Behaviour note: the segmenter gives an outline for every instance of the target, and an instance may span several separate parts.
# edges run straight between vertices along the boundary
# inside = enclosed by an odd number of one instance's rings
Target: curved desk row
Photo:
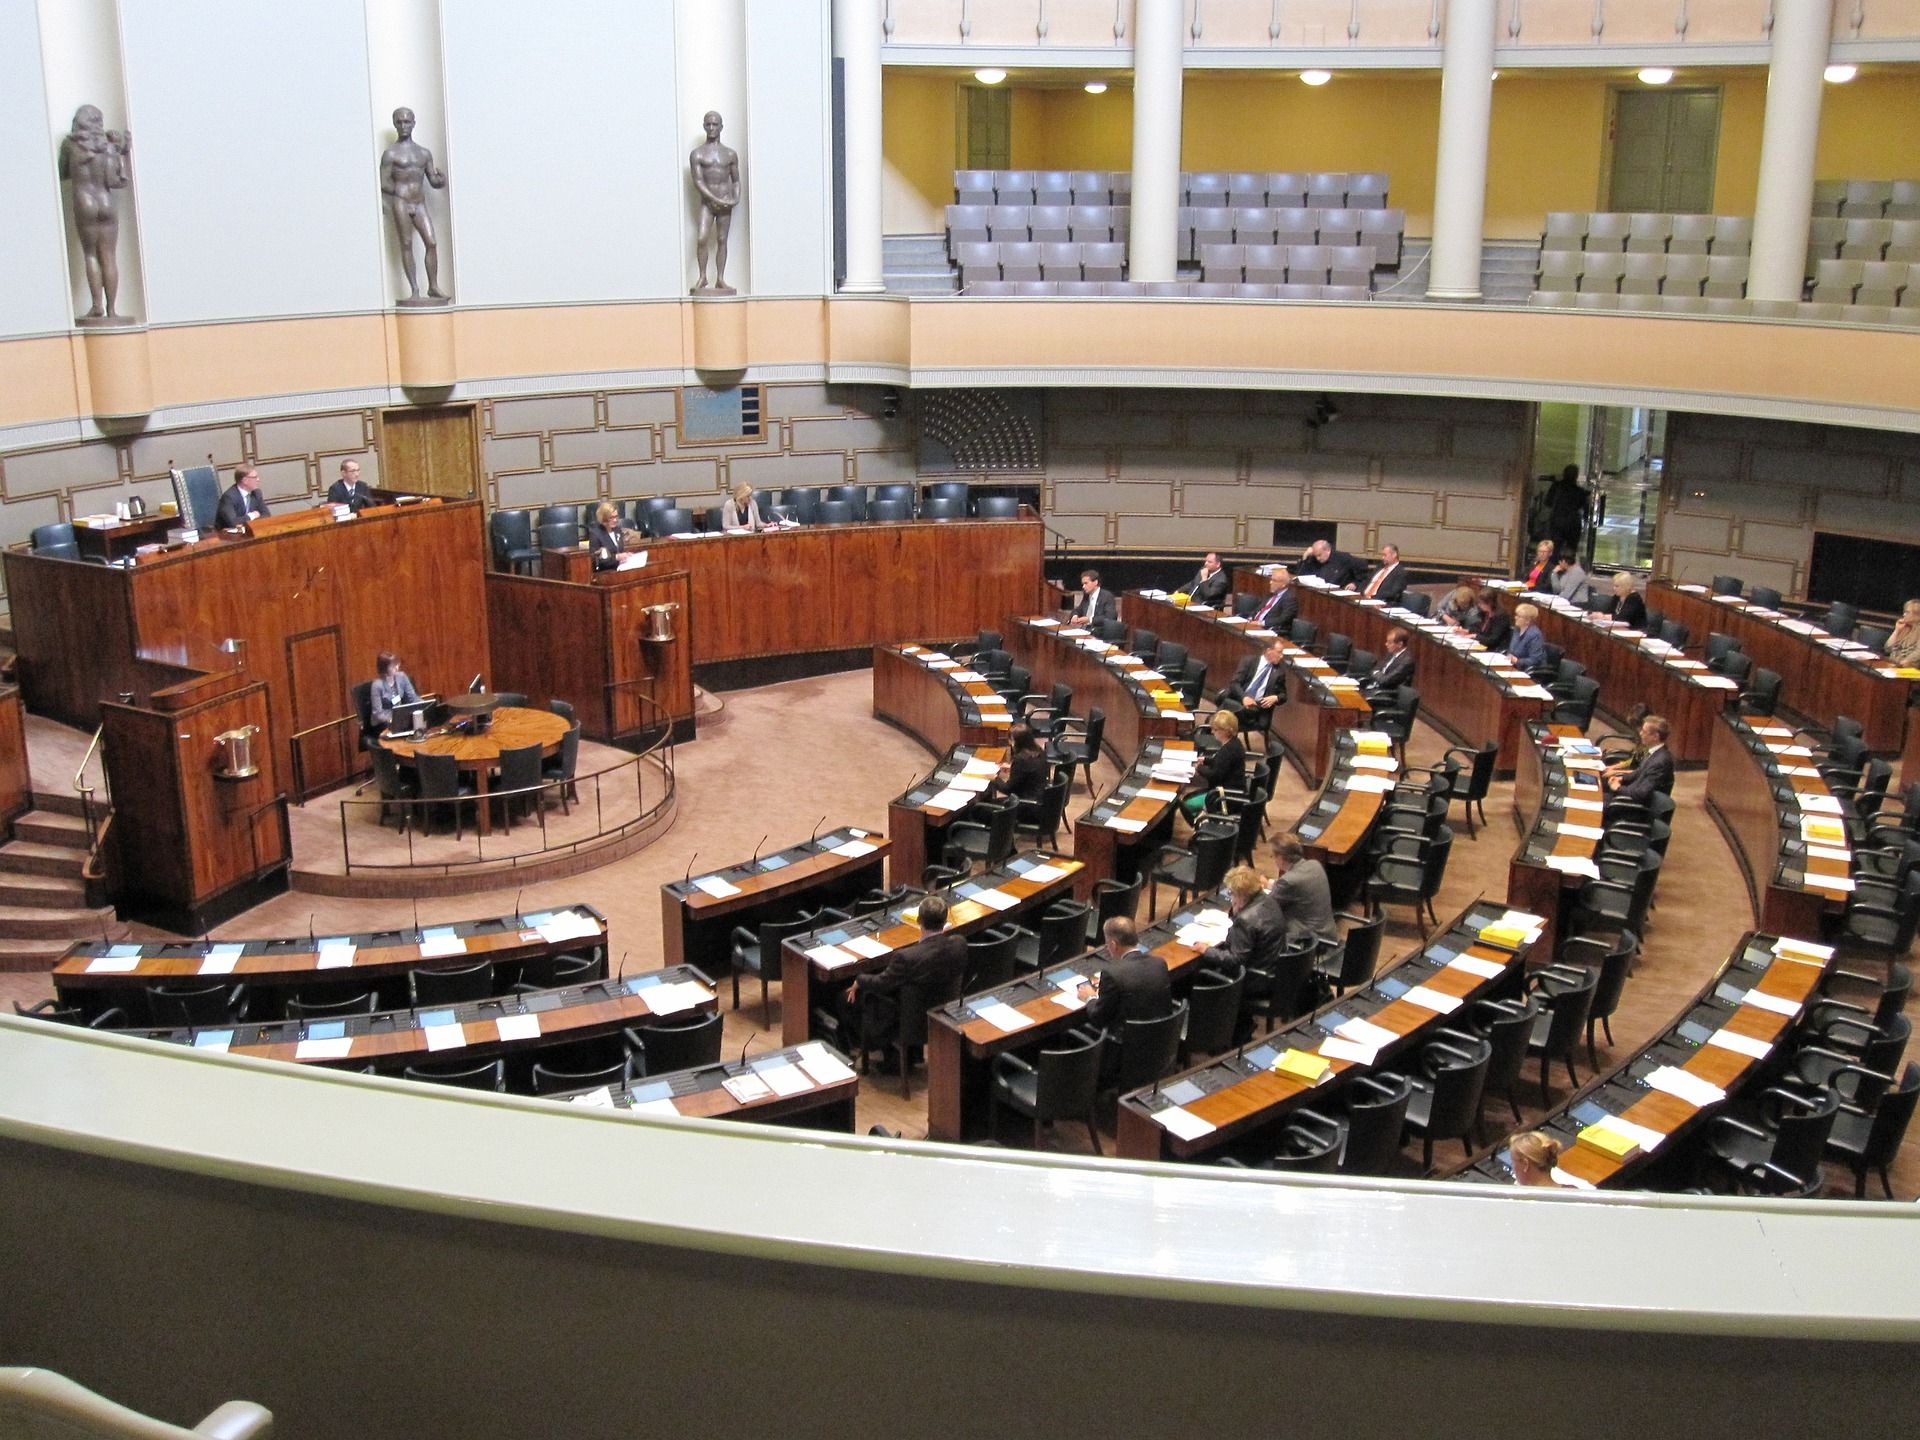
[[[551,1045],[601,1037],[654,1018],[715,1011],[717,997],[707,976],[691,966],[458,1004],[382,1011],[339,1019],[240,1023],[233,1026],[139,1030],[124,1033],[199,1049],[288,1062],[372,1066],[391,1071],[431,1058],[483,1061],[507,1055],[519,1055]]]
[[[1740,597],[1711,596],[1707,587],[1654,580],[1647,586],[1646,603],[1688,627],[1696,644],[1704,645],[1707,635],[1716,631],[1734,636],[1755,666],[1772,670],[1782,677],[1781,702],[1829,730],[1837,716],[1846,715],[1861,721],[1868,746],[1882,753],[1900,752],[1907,738],[1909,701],[1920,672],[1903,672],[1864,645],[1834,638],[1817,625],[1783,613],[1754,606]]]
[[[1391,751],[1390,738],[1381,732],[1342,729],[1335,736],[1325,781],[1294,826],[1309,856],[1319,859],[1327,870],[1335,907],[1340,909],[1361,893],[1373,858],[1371,847],[1375,827],[1403,770]]]
[[[1806,1013],[1834,956],[1830,948],[1749,932],[1678,1020],[1639,1052],[1578,1093],[1538,1125],[1563,1143],[1555,1180],[1570,1189],[1629,1188],[1646,1182],[1682,1146],[1667,1144],[1696,1131],[1748,1083],[1763,1075]],[[1465,1169],[1457,1178],[1511,1184],[1513,1177],[1503,1149]],[[1684,1183],[1686,1177],[1669,1174],[1668,1183]]]
[[[853,1133],[859,1080],[846,1056],[817,1040],[742,1060],[723,1060],[644,1078],[618,1090],[606,1086],[545,1098],[590,1108],[612,1109],[628,1115],[733,1120]]]
[[[1600,877],[1595,858],[1603,842],[1605,797],[1599,774],[1604,767],[1597,747],[1574,726],[1533,724],[1527,727],[1529,743],[1522,749],[1513,792],[1513,817],[1522,838],[1509,863],[1507,903],[1543,916],[1542,955],[1557,956],[1571,897],[1586,880]]]
[[[1538,935],[1538,918],[1505,911],[1500,907],[1477,901],[1432,939],[1361,988],[1247,1046],[1156,1085],[1122,1096],[1118,1110],[1117,1149],[1123,1157],[1146,1160],[1205,1160],[1285,1118],[1294,1111],[1334,1095],[1355,1076],[1388,1069],[1452,1023],[1450,1016],[1475,1000],[1517,992]],[[1321,1072],[1317,1082],[1280,1067],[1298,1063]]]
[[[607,944],[608,922],[593,906],[578,904],[561,909],[470,920],[418,929],[405,928],[345,934],[225,941],[124,943],[88,942],[74,945],[54,968],[52,981],[57,998],[91,1016],[117,1005],[136,1015],[148,1014],[147,990],[154,985],[215,978],[245,984],[255,996],[317,995],[328,989],[344,994],[371,989],[404,996],[406,972],[422,966],[488,960],[502,965],[601,949]]]
[[[1148,739],[1111,790],[1073,821],[1074,855],[1083,867],[1076,885],[1075,898],[1088,899],[1097,881],[1109,878],[1130,882],[1143,872],[1143,858],[1151,855],[1171,835],[1174,806],[1182,783],[1153,773],[1169,765],[1181,766],[1195,758],[1197,752],[1191,739]]]
[[[1006,620],[1006,645],[1017,661],[1031,672],[1035,693],[1045,693],[1056,683],[1072,686],[1074,713],[1085,716],[1095,707],[1106,713],[1104,747],[1119,765],[1129,763],[1148,739],[1191,736],[1195,719],[1170,687],[1178,677],[1162,675],[1124,649],[1094,637],[1090,632],[1047,617],[1015,617]]]
[[[1756,726],[1736,716],[1725,716],[1715,730],[1706,786],[1706,805],[1730,843],[1745,878],[1757,926],[1772,933],[1818,939],[1823,916],[1841,907],[1853,888],[1852,857],[1840,800],[1831,794],[1807,747],[1796,743],[1793,731],[1772,722]]]
[[[985,745],[1004,743],[1012,718],[1005,699],[984,677],[943,652],[917,644],[876,647],[873,652],[873,715],[902,727],[936,753],[960,744]]]
[[[781,958],[782,1043],[795,1046],[810,1040],[815,985],[825,993],[845,986],[858,977],[864,962],[878,962],[894,951],[909,948],[925,938],[917,923],[918,896],[900,906],[784,939]],[[1070,893],[1080,867],[1077,861],[1041,850],[1025,852],[952,888],[946,933],[965,935],[1025,916]]]
[[[1552,708],[1552,694],[1445,622],[1346,591],[1335,591],[1311,577],[1298,581],[1299,615],[1320,627],[1323,644],[1327,633],[1347,633],[1356,647],[1384,656],[1386,636],[1396,629],[1408,630],[1417,676],[1411,683],[1421,696],[1420,716],[1456,743],[1476,749],[1491,742],[1498,747],[1494,772],[1502,778],[1513,775],[1526,742],[1524,726]]]
[[[663,964],[693,964],[715,977],[731,971],[731,931],[736,926],[752,927],[771,915],[787,913],[799,903],[834,906],[881,886],[890,840],[859,827],[843,826],[764,856],[661,885]]]
[[[1672,729],[1668,744],[1677,762],[1693,766],[1707,761],[1717,716],[1737,702],[1738,684],[1707,671],[1705,665],[1658,641],[1554,597],[1525,592],[1518,580],[1490,582],[1509,612],[1522,603],[1532,603],[1540,612],[1540,627],[1547,642],[1563,647],[1565,657],[1579,662],[1601,685],[1600,708],[1619,720],[1638,703],[1670,720]]]

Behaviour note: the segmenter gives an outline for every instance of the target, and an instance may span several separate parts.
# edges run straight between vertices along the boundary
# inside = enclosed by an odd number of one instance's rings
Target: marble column
[[[1134,90],[1129,277],[1136,281],[1173,281],[1176,277],[1178,212],[1181,201],[1181,149],[1185,8],[1181,0],[1136,0],[1134,19]]]
[[[1480,300],[1481,277],[1497,0],[1449,0],[1446,13],[1431,255],[1427,296],[1439,300]]]
[[[1748,286],[1750,299],[1794,302],[1802,299],[1816,162],[1824,70],[1829,54],[1831,15],[1827,5],[1789,4],[1775,6]]]
[[[881,0],[833,0],[833,49],[841,68],[843,113],[845,275],[839,288],[842,293],[878,293],[884,290],[882,243],[884,170],[882,129]]]

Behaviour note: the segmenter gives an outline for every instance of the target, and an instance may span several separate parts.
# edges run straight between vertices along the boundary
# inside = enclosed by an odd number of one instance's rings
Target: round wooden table
[[[499,764],[501,751],[540,744],[543,757],[557,753],[570,727],[570,721],[551,711],[519,707],[501,707],[494,710],[490,727],[477,733],[442,733],[419,739],[393,739],[383,736],[377,741],[403,762],[409,762],[422,753],[453,756],[462,774],[473,777],[478,829],[482,835],[490,834],[490,815],[486,801],[492,772]]]

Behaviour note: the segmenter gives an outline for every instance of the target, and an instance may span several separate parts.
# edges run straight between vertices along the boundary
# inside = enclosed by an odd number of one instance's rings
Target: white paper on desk
[[[138,955],[131,957],[104,956],[91,959],[87,967],[87,973],[126,973],[135,970],[141,961]]]
[[[962,669],[956,668],[947,678],[963,682],[977,682],[984,683],[987,677],[970,669]]]
[[[1832,947],[1790,938],[1782,937],[1773,942],[1772,950],[1775,955],[1807,962],[1823,964],[1832,960],[1836,952]]]
[[[1536,684],[1514,685],[1513,690],[1514,695],[1521,698],[1529,698],[1549,700],[1553,698],[1551,692],[1545,688]]]
[[[671,1097],[663,1097],[632,1104],[626,1108],[628,1115],[672,1116],[678,1117],[681,1113]]]
[[[1032,619],[1029,623],[1036,628],[1058,628],[1062,623],[1057,619],[1049,617]]]
[[[1007,709],[1007,702],[1005,698],[997,694],[991,695],[974,695],[968,696],[977,708],[983,711],[1003,711]]]
[[[1137,798],[1147,799],[1156,802],[1165,802],[1174,800],[1177,796],[1177,790],[1151,785],[1138,792]]]
[[[1819,778],[1821,774],[1817,767],[1796,765],[1780,766],[1780,773],[1785,776],[1801,778]]]
[[[644,568],[648,561],[648,551],[635,551],[624,556],[618,561],[617,570],[627,571]]]
[[[923,808],[937,812],[950,812],[971,803],[972,795],[966,791],[949,788],[943,790],[928,798],[923,804]]]
[[[1148,822],[1144,820],[1132,819],[1117,815],[1110,818],[1106,823],[1107,827],[1124,833],[1131,834],[1139,833],[1147,827]]]
[[[558,943],[574,939],[593,937],[597,938],[601,932],[597,922],[589,916],[573,910],[568,910],[555,913],[536,927],[544,940],[550,943]]]
[[[1564,758],[1563,765],[1567,770],[1577,772],[1600,772],[1605,768],[1603,762],[1597,758],[1590,757],[1572,756]]]
[[[1602,827],[1563,823],[1557,825],[1557,833],[1578,839],[1597,840],[1604,838],[1605,832]]]
[[[1395,775],[1399,768],[1398,762],[1390,756],[1384,756],[1368,754],[1356,754],[1352,759],[1352,766],[1357,769],[1376,770]]]
[[[1460,954],[1453,959],[1446,968],[1462,970],[1479,978],[1492,979],[1501,975],[1506,967],[1498,962],[1467,954]]]
[[[1087,629],[1077,626],[1071,626],[1062,629],[1060,633],[1062,637],[1071,638],[1086,638],[1091,634]]]
[[[1317,1052],[1325,1058],[1372,1066],[1378,1057],[1376,1048],[1329,1036],[1320,1043]]]
[[[1348,780],[1345,787],[1349,792],[1364,793],[1386,793],[1395,789],[1395,779],[1387,775],[1363,774],[1354,774]]]
[[[970,898],[995,911],[1005,911],[1016,907],[1021,903],[1018,898],[1001,890],[983,890]]]
[[[335,1038],[301,1040],[296,1044],[295,1060],[346,1059],[352,1052],[353,1039],[349,1035]]]
[[[1131,678],[1146,684],[1166,684],[1166,678],[1162,673],[1151,669],[1141,669],[1133,672]]]
[[[1185,1140],[1193,1140],[1213,1132],[1218,1127],[1176,1104],[1153,1113],[1152,1118],[1173,1136]]]
[[[1768,994],[1752,988],[1743,996],[1741,1003],[1772,1013],[1788,1017],[1796,1015],[1800,1008],[1800,1003]]]
[[[1708,668],[1704,662],[1690,659],[1675,659],[1670,662],[1672,668],[1694,671],[1703,671]]]
[[[1682,584],[1674,587],[1683,592],[1704,595],[1708,593],[1708,587],[1700,584]]]
[[[1564,803],[1566,809],[1590,812],[1603,812],[1604,808],[1603,802],[1599,800],[1579,797],[1569,794],[1566,798]]]
[[[855,1071],[834,1056],[821,1042],[814,1041],[803,1045],[798,1049],[799,1062],[819,1085],[823,1086],[842,1082],[855,1077]]]
[[[724,899],[740,894],[740,888],[716,875],[710,875],[694,881],[694,888],[714,898]]]
[[[947,657],[936,656],[928,659],[923,662],[927,668],[944,672],[960,670],[959,662]]]
[[[1790,738],[1795,733],[1791,728],[1783,726],[1749,726],[1753,733],[1761,736]]]
[[[874,852],[878,847],[873,843],[863,840],[851,839],[831,848],[828,853],[854,858],[861,857]]]
[[[1357,690],[1361,687],[1358,678],[1342,676],[1329,675],[1322,678],[1322,682],[1327,689],[1340,691]]]
[[[1656,1149],[1666,1137],[1660,1132],[1615,1115],[1609,1115],[1595,1122],[1596,1127],[1609,1131],[1638,1145],[1642,1151],[1650,1152]]]
[[[697,982],[690,981],[655,985],[639,993],[646,1000],[650,1013],[656,1015],[668,1015],[682,1013],[704,1002],[708,997],[708,992]]]
[[[1744,607],[1745,602],[1742,597],[1735,595],[1718,594],[1710,597],[1714,602],[1732,607]]]
[[[1080,994],[1081,977],[1075,976],[1061,984],[1048,998],[1063,1009],[1074,1011],[1084,1008],[1089,1001]]]
[[[499,1039],[504,1042],[528,1041],[537,1038],[541,1032],[540,1016],[536,1013],[500,1017],[496,1021]]]
[[[1750,1058],[1764,1059],[1772,1052],[1772,1043],[1722,1028],[1708,1037],[1707,1044],[1725,1048]]]
[[[1593,1190],[1597,1188],[1590,1182],[1556,1166],[1550,1169],[1550,1177],[1556,1185],[1565,1188],[1580,1190]]]
[[[974,775],[963,774],[953,779],[948,788],[953,791],[975,794],[986,792],[990,782],[987,778]]]
[[[1796,797],[1801,811],[1815,814],[1838,815],[1843,813],[1840,801],[1832,795],[1798,794]]]
[[[593,1090],[570,1098],[568,1103],[591,1108],[615,1108],[610,1087],[603,1085]]]
[[[1856,887],[1854,880],[1850,877],[1828,876],[1809,872],[1804,875],[1803,884],[1808,887],[1841,894],[1853,893]]]
[[[1661,1066],[1645,1077],[1649,1087],[1680,1099],[1698,1109],[1723,1102],[1726,1098],[1725,1090],[1682,1069],[1672,1066]]]
[[[747,1073],[724,1080],[722,1085],[738,1103],[748,1104],[772,1094],[770,1086],[755,1072]]]
[[[960,772],[963,776],[991,778],[997,775],[999,767],[994,761],[978,758],[969,758]]]
[[[1253,638],[1270,639],[1277,638],[1276,632],[1264,627],[1250,628],[1244,633]]]
[[[1463,1004],[1460,998],[1443,993],[1424,985],[1419,985],[1410,988],[1398,998],[1439,1014],[1451,1014]]]
[[[352,966],[357,947],[351,942],[342,941],[324,941],[319,945],[316,965],[318,969],[341,968]]]
[[[878,940],[873,935],[860,935],[843,942],[843,948],[853,954],[865,959],[878,959],[891,953],[892,947]]]
[[[770,1066],[755,1071],[779,1097],[787,1097],[804,1093],[813,1088],[813,1081],[799,1065],[790,1062],[776,1066]]]
[[[457,936],[437,936],[422,939],[418,945],[420,957],[424,959],[444,958],[468,953],[465,938]]]
[[[1029,1027],[1035,1023],[1032,1019],[1002,1001],[993,1001],[983,1005],[975,1003],[975,1018],[983,1019],[1004,1033],[1011,1033]]]
[[[1180,709],[1169,709],[1160,711],[1161,718],[1173,719],[1179,721],[1189,721],[1195,718],[1193,712]]]
[[[1365,1046],[1376,1051],[1400,1038],[1396,1033],[1363,1019],[1348,1019],[1334,1031],[1335,1036],[1355,1044]]]
[[[208,955],[203,959],[198,973],[202,975],[223,975],[233,973],[245,947],[241,944],[220,944],[212,947]]]
[[[846,968],[859,963],[859,957],[833,944],[825,944],[808,950],[804,952],[811,961],[830,972]]]
[[[1151,779],[1177,784],[1184,784],[1192,779],[1194,772],[1192,767],[1174,767],[1157,765],[1150,772]]]
[[[1476,651],[1469,653],[1467,658],[1474,663],[1486,667],[1506,666],[1509,662],[1509,657],[1500,653],[1488,651]]]
[[[1041,864],[1028,869],[1021,878],[1037,884],[1046,884],[1064,878],[1068,872],[1057,866],[1050,864]]]
[[[1738,682],[1730,678],[1720,676],[1701,675],[1690,677],[1691,683],[1701,688],[1706,688],[1718,690],[1735,690],[1739,688]]]
[[[1524,931],[1529,942],[1538,939],[1544,928],[1545,923],[1542,917],[1526,912],[1508,909],[1495,922],[1496,926],[1512,927]]]
[[[1845,848],[1828,845],[1809,843],[1806,852],[1809,857],[1827,859],[1848,862],[1852,861],[1850,851]]]
[[[1205,949],[1222,942],[1228,933],[1228,926],[1215,927],[1194,922],[1180,928],[1175,934],[1175,939],[1180,943],[1194,948]]]
[[[467,1042],[462,1023],[456,1022],[448,1024],[424,1027],[424,1035],[428,1050],[432,1052],[451,1049],[463,1048]]]
[[[1600,872],[1595,862],[1591,858],[1572,856],[1548,855],[1544,862],[1547,868],[1563,873],[1575,874],[1587,879],[1600,879]]]

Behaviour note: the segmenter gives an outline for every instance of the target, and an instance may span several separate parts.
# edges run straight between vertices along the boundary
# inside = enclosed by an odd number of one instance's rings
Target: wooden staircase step
[[[0,872],[0,906],[47,907],[82,910],[87,909],[84,884],[81,879]]]

